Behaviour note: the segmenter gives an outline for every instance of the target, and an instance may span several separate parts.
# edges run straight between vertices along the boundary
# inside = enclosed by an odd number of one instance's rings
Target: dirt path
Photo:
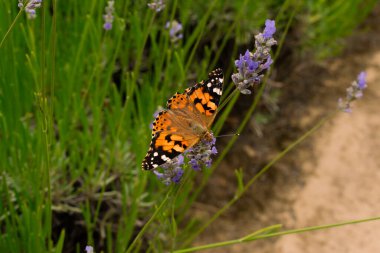
[[[337,98],[345,95],[345,89],[360,70],[364,69],[368,74],[368,87],[362,100],[355,102],[352,114],[341,113],[319,130],[316,134],[281,161],[251,189],[249,193],[208,229],[197,241],[196,245],[233,239],[243,236],[265,226],[281,223],[287,229],[327,224],[357,219],[380,216],[380,27],[370,27],[369,31],[358,35],[350,39],[346,52],[338,58],[330,61],[322,67],[323,71],[314,68],[314,73],[305,74],[303,70],[299,70],[301,82],[313,84],[307,91],[319,93],[311,99],[296,101],[291,110],[297,109],[286,121],[285,125],[277,124],[277,127],[286,127],[290,133],[296,124],[298,128],[297,137],[324,113],[335,106]],[[203,252],[258,252],[285,253],[354,252],[369,253],[380,252],[380,221],[301,234],[243,244]],[[204,198],[194,213],[202,219],[207,219],[228,200],[233,196],[235,186],[231,181],[234,176],[233,170],[242,165],[246,170],[246,174],[251,175],[255,173],[253,167],[260,168],[260,164],[253,165],[260,157],[255,150],[264,146],[257,147],[257,139],[246,137],[234,151],[229,163],[222,166],[210,182]],[[373,15],[369,24],[380,22],[380,15]],[[244,161],[243,155],[252,160]],[[302,96],[304,90],[295,95]],[[290,140],[296,138],[290,134]],[[279,145],[287,146],[288,142]]]
[[[292,216],[282,221],[285,226],[290,228],[327,224],[336,222],[369,217],[380,216],[380,102],[380,50],[373,55],[367,69],[369,86],[363,99],[355,104],[354,112],[350,114],[341,114],[334,118],[332,124],[326,127],[315,136],[313,145],[315,148],[314,152],[319,157],[314,161],[303,161],[301,167],[306,171],[312,171],[306,180],[304,187],[294,197]],[[370,223],[351,226],[335,229],[283,237],[277,241],[269,252],[285,253],[342,252],[380,252],[380,221]]]

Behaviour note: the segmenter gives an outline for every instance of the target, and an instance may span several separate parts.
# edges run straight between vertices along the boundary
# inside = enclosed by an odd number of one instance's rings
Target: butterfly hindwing
[[[168,131],[160,131],[155,133],[153,137],[147,154],[142,164],[143,169],[148,170],[154,169],[159,166],[165,163],[170,161],[177,156],[185,151],[188,147],[193,146],[197,141],[198,143],[198,138],[191,136],[187,136],[172,132]]]
[[[179,146],[181,149],[173,149],[179,142],[175,143],[175,141],[171,140],[171,134],[166,133],[164,132],[156,132],[153,137],[147,154],[142,164],[143,169],[148,170],[154,169],[159,166],[169,161],[177,156],[183,152],[180,152],[183,147]]]

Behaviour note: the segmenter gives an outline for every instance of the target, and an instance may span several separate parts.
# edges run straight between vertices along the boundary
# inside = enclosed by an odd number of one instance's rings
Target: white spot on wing
[[[223,94],[222,93],[220,89],[219,88],[215,88],[214,87],[213,92],[219,95]]]
[[[152,155],[157,156],[158,156],[158,152],[156,152]]]
[[[164,155],[162,155],[161,158],[163,161],[167,161],[171,159],[170,158]]]

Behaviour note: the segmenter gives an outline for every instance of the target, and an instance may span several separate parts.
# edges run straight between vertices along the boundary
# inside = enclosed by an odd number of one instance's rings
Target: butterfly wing
[[[190,88],[186,89],[184,93],[177,93],[167,101],[167,110],[160,112],[153,123],[152,136],[152,140],[147,154],[142,163],[143,170],[151,170],[171,160],[199,141],[200,136],[192,130],[191,125],[195,122],[207,128],[211,125],[215,117],[217,108],[222,94],[223,76],[221,69],[216,69],[209,74],[209,79],[201,82]]]
[[[210,127],[215,117],[218,106],[222,95],[223,89],[223,75],[222,70],[219,68],[209,73],[209,79],[201,82],[197,84],[193,87],[186,90],[189,99],[189,103],[194,105],[195,112],[201,115],[200,117],[202,118],[207,127]]]

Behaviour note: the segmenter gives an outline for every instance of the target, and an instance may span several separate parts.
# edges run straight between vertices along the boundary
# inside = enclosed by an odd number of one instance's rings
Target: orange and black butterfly
[[[187,89],[182,93],[177,93],[167,101],[167,109],[160,112],[153,123],[152,136],[150,147],[142,163],[142,168],[146,170],[151,170],[171,160],[199,142],[200,140],[205,139],[209,140],[213,137],[209,129],[214,120],[222,93],[223,79],[223,74],[221,69],[217,69],[209,73],[207,80],[196,84],[192,87]]]

